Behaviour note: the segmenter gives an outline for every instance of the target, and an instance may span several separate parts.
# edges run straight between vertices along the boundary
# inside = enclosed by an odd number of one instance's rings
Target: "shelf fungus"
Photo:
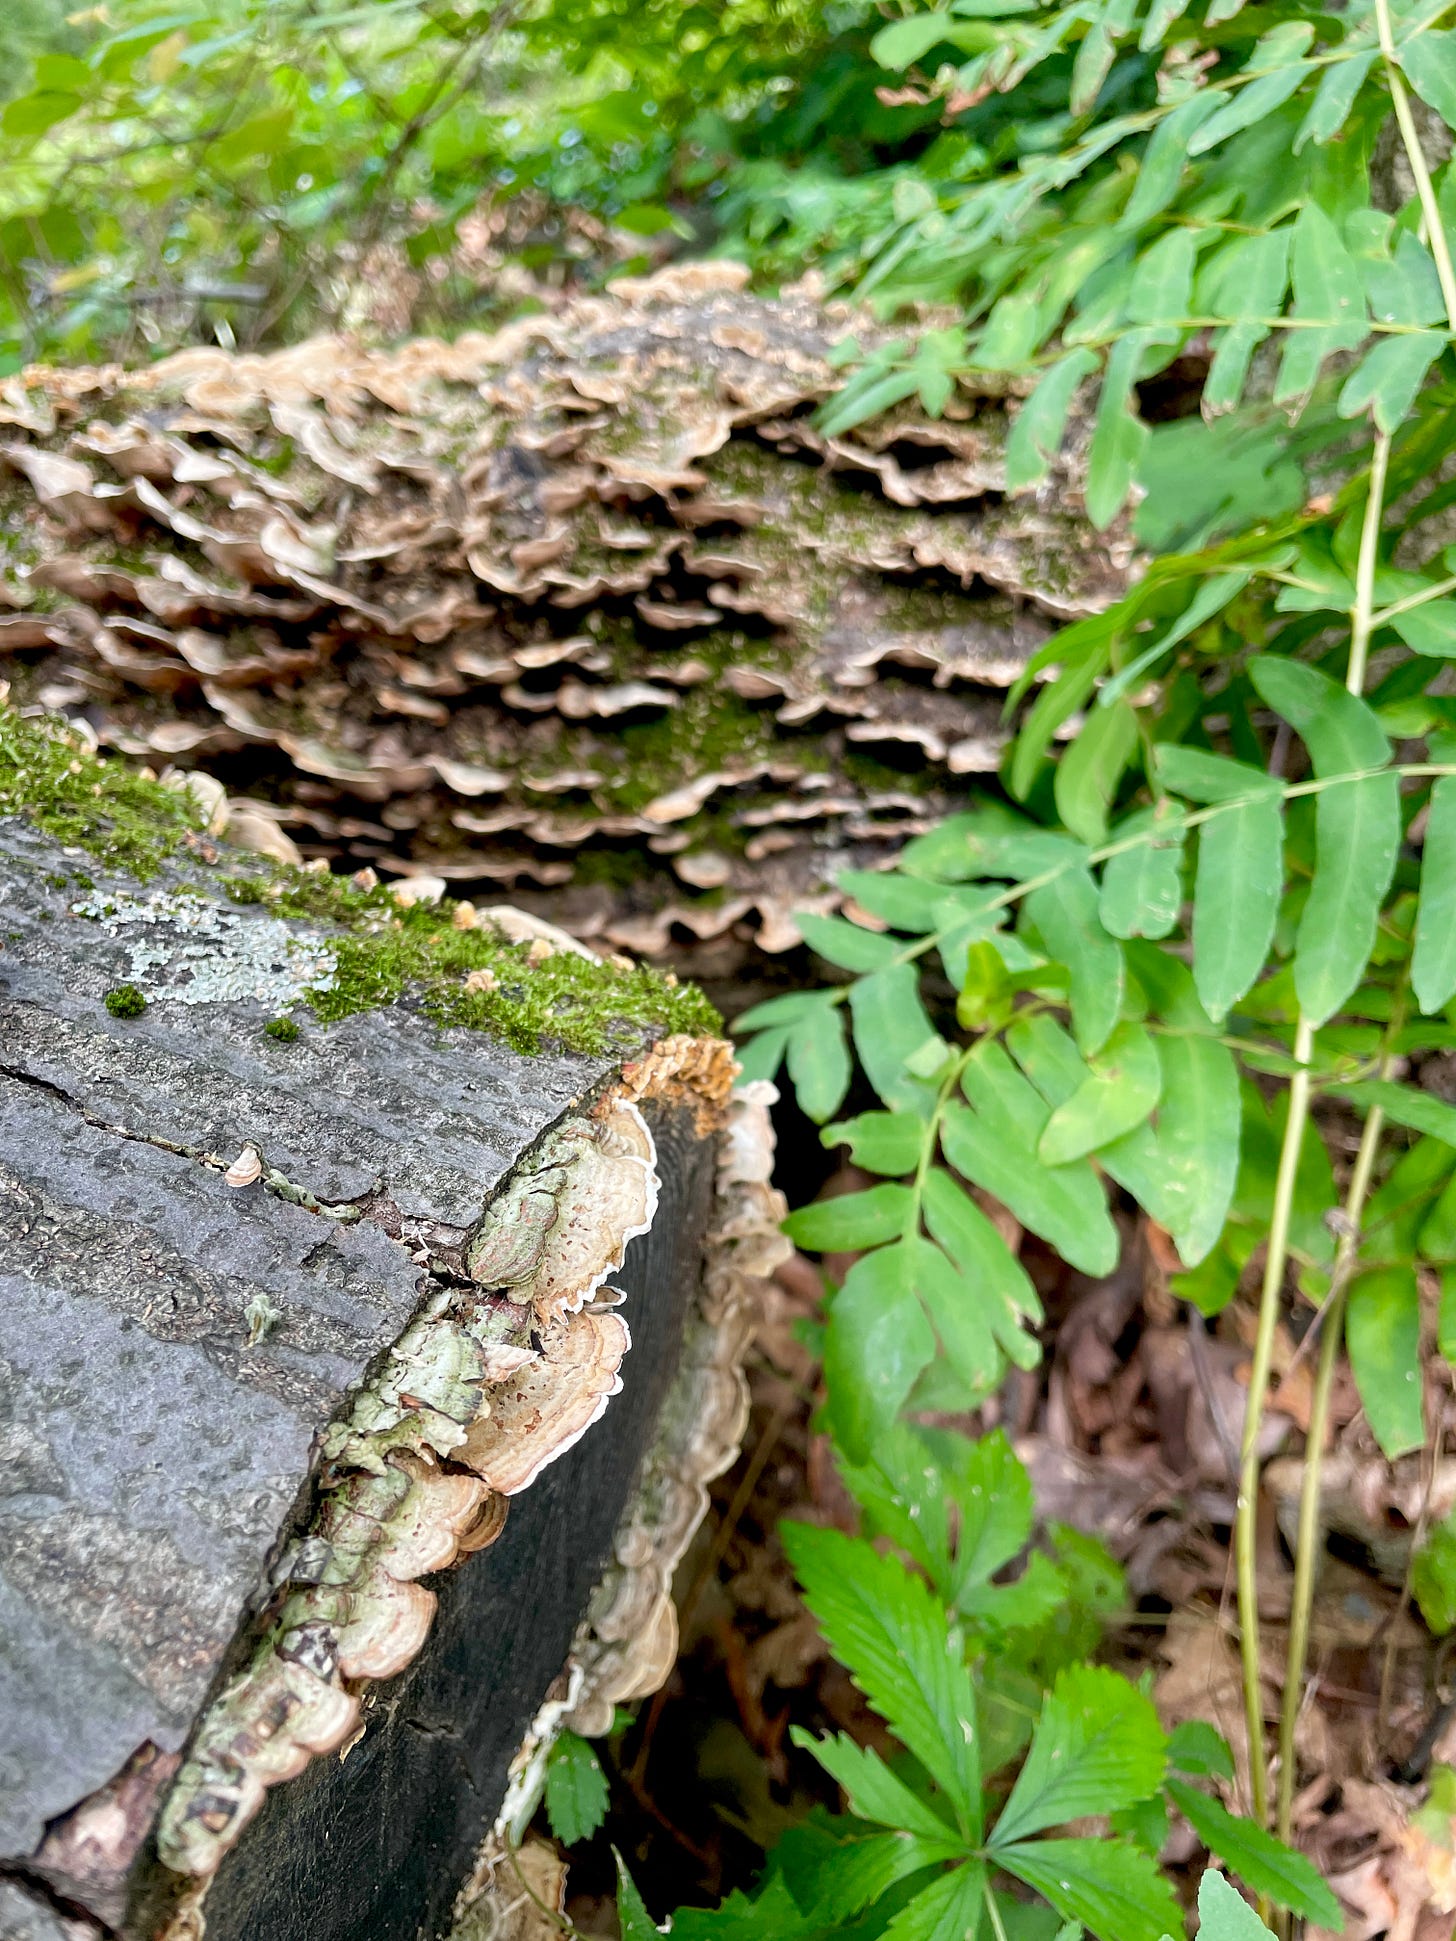
[[[85,717],[106,744],[141,762],[214,774],[227,788],[240,841],[405,882],[406,897],[461,885],[487,904],[497,884],[578,936],[637,953],[714,942],[720,955],[795,944],[794,908],[832,906],[840,870],[883,862],[954,800],[963,776],[999,765],[1006,691],[1054,629],[1117,598],[1132,560],[1127,531],[1095,532],[1082,506],[1088,418],[1081,398],[1044,485],[1017,497],[1006,489],[1004,452],[1025,385],[965,375],[936,420],[908,399],[840,436],[825,438],[814,411],[844,380],[832,348],[853,333],[868,354],[892,334],[871,317],[794,294],[762,300],[726,262],[630,280],[499,331],[382,350],[325,338],[264,356],[197,347],[136,372],[29,369],[0,384],[0,501],[15,530],[0,645],[17,697]]]
[[[413,995],[303,1029],[283,1050],[265,1032],[272,996],[231,985],[200,1002],[188,950],[185,1001],[169,1003],[165,950],[146,966],[155,994],[142,1016],[118,1025],[101,1000],[138,945],[76,906],[127,908],[136,880],[25,820],[0,814],[0,886],[8,932],[0,967],[0,1221],[23,1298],[0,1299],[0,1406],[16,1428],[0,1522],[0,1888],[51,1941],[350,1941],[443,1935],[482,1840],[522,1789],[548,1701],[587,1731],[667,1674],[677,1642],[670,1578],[745,1421],[740,1361],[760,1278],[780,1257],[763,1087],[730,1099],[734,1065],[721,1039],[627,1024],[602,1049],[520,1051],[486,1031],[441,1023]],[[226,906],[234,954],[275,949],[277,928],[304,948],[338,948],[333,931],[271,898],[271,864],[258,863],[256,900],[230,894],[237,862],[212,845],[162,859],[146,897]],[[533,966],[523,938],[511,977],[552,976],[565,947]]]

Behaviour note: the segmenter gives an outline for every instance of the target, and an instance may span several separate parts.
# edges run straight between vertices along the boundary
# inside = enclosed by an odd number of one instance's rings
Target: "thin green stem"
[[[1456,276],[1437,198],[1399,66],[1394,41],[1388,0],[1375,0],[1375,12],[1380,46],[1396,119],[1413,175],[1450,328],[1456,332]]]
[[[1351,612],[1351,638],[1346,685],[1350,694],[1359,696],[1364,686],[1374,609],[1374,586],[1391,440],[1389,433],[1376,430],[1367,500],[1362,528],[1356,576],[1355,602]]]
[[[1294,1053],[1298,1068],[1290,1082],[1288,1112],[1277,1172],[1242,1444],[1235,1541],[1241,1652],[1253,1818],[1263,1825],[1268,1811],[1267,1767],[1265,1757],[1257,1578],[1257,1505],[1259,1485],[1259,1436],[1270,1380],[1273,1352],[1289,1245],[1289,1236],[1299,1161],[1309,1112],[1313,1027],[1301,1016],[1296,1031]]]
[[[1359,1251],[1361,1222],[1384,1124],[1382,1109],[1374,1107],[1366,1118],[1345,1201],[1345,1223],[1337,1252],[1322,1333],[1306,1437],[1306,1456],[1300,1499],[1287,1656],[1280,1724],[1277,1787],[1277,1832],[1286,1843],[1291,1837],[1295,1768],[1295,1733],[1302,1702],[1319,1539],[1322,1458],[1328,1425],[1334,1375],[1342,1341],[1345,1295]]]
[[[986,1898],[985,1902],[988,1916],[996,1941],[1008,1941],[1005,1927],[996,1900],[994,1891],[988,1881],[986,1888]]]

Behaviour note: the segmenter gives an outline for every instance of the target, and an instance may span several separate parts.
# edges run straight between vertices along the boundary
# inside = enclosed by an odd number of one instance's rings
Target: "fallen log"
[[[0,385],[0,523],[9,590],[0,635],[17,698],[65,710],[136,761],[207,768],[236,796],[265,798],[304,857],[481,887],[495,883],[607,947],[663,953],[676,937],[721,941],[725,970],[750,942],[774,952],[797,942],[794,907],[832,908],[838,870],[874,866],[951,807],[964,777],[997,768],[1005,691],[1057,627],[1116,598],[1131,555],[1126,533],[1091,530],[1079,487],[1087,427],[1079,406],[1044,485],[1019,497],[1006,491],[1006,447],[1019,399],[1003,379],[960,385],[934,420],[912,396],[850,431],[824,433],[813,415],[843,380],[832,349],[851,333],[872,353],[890,334],[848,307],[749,296],[737,265],[700,263],[483,334],[376,351],[331,338],[263,356],[194,348],[144,370],[29,371]]]
[[[212,841],[195,800],[93,759],[84,738],[0,707],[0,1436],[0,1936],[145,1941],[376,1941],[441,1935],[483,1840],[522,1826],[550,1735],[563,1718],[590,1733],[667,1674],[676,1644],[670,1576],[743,1429],[742,1353],[755,1275],[772,1266],[778,1241],[762,1102],[730,1102],[731,1059],[696,994],[542,931],[517,941],[466,906],[430,906],[270,864]]]

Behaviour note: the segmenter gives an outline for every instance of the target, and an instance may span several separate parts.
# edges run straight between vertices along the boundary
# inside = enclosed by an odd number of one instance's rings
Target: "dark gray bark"
[[[196,863],[141,887],[19,823],[0,821],[0,1887],[0,1938],[182,1934],[205,1887],[208,1937],[369,1941],[436,1934],[505,1791],[507,1765],[572,1644],[648,1446],[698,1283],[713,1195],[714,1104],[676,1082],[621,1091],[621,1055],[520,1054],[478,1032],[439,1028],[405,1001],[325,1027],[308,1018],[291,1045],[264,1036],[290,963],[281,936],[316,945],[319,935],[226,900]],[[556,1466],[507,1508],[493,1486],[502,1464],[414,1433],[418,1421],[465,1433],[485,1390],[509,1425],[514,1383],[555,1381],[558,1338],[621,1327],[589,1288],[580,1314],[530,1306],[530,1281],[472,1284],[464,1250],[494,1192],[522,1179],[563,1208],[578,1176],[567,1164],[533,1175],[554,1129],[591,1127],[614,1097],[638,1101],[654,1141],[662,1202],[616,1276],[633,1345],[620,1370],[624,1392],[583,1440],[573,1417]],[[368,1463],[400,1488],[457,1489],[473,1506],[441,1550],[465,1561],[446,1575],[397,1567],[415,1601],[439,1595],[437,1619],[398,1677],[350,1676],[341,1639],[381,1588],[363,1566],[343,1574],[339,1514],[372,1486]],[[211,1839],[207,1789],[265,1737],[249,1704],[307,1632],[321,1690],[353,1709],[346,1756],[318,1756]],[[448,1338],[475,1360],[449,1392],[403,1393],[386,1433],[361,1412],[399,1360],[388,1352],[418,1313],[411,1343]],[[143,1016],[110,1016],[103,995],[134,980],[152,993]],[[263,1176],[239,1187],[223,1169],[251,1148]],[[248,1730],[222,1730],[223,1696]]]

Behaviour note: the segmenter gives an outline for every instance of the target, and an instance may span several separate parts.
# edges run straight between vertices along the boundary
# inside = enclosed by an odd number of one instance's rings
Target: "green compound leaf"
[[[1456,31],[1439,31],[1413,35],[1399,50],[1400,65],[1416,91],[1427,104],[1436,110],[1449,127],[1456,127]]]
[[[861,1819],[887,1827],[901,1829],[929,1842],[949,1843],[963,1851],[963,1845],[954,1829],[901,1780],[874,1750],[859,1745],[845,1733],[818,1739],[801,1727],[791,1727],[791,1738],[799,1748],[809,1751],[844,1789],[852,1811]]]
[[[1042,1320],[1042,1305],[1029,1276],[985,1213],[946,1171],[936,1166],[928,1170],[923,1187],[924,1216],[931,1234],[954,1262],[968,1290],[968,1296],[984,1314],[985,1321],[1008,1358],[1019,1367],[1032,1368],[1040,1361],[1040,1345],[1025,1328]]]
[[[1295,937],[1295,990],[1306,1019],[1316,1027],[1326,1022],[1352,994],[1371,955],[1380,909],[1393,874],[1400,837],[1399,781],[1393,770],[1322,788],[1316,799],[1316,859],[1314,879]],[[1259,657],[1250,663],[1250,674],[1259,695],[1302,735],[1320,779],[1383,767],[1390,759],[1390,745],[1373,711],[1328,676],[1295,660]]]
[[[998,1864],[1041,1894],[1064,1916],[1083,1924],[1096,1941],[1165,1941],[1166,1936],[1184,1931],[1180,1906],[1158,1864],[1145,1850],[1124,1839],[1052,1839],[1008,1846],[997,1851]]]
[[[852,1460],[867,1460],[878,1438],[894,1420],[918,1376],[935,1355],[936,1341],[915,1284],[915,1256],[903,1243],[894,1243],[864,1255],[854,1263],[832,1302],[825,1339],[824,1366],[834,1433]]]
[[[1112,936],[1123,940],[1139,937],[1155,940],[1167,937],[1177,924],[1183,898],[1181,874],[1185,833],[1182,810],[1167,797],[1154,807],[1140,810],[1118,825],[1112,836],[1113,843],[1125,842],[1131,845],[1110,857],[1103,870],[1098,914],[1103,928]]]
[[[1211,1867],[1201,1878],[1198,1897],[1200,1941],[1272,1941],[1271,1932],[1233,1887]]]
[[[963,1640],[927,1586],[893,1557],[882,1556],[867,1543],[833,1531],[790,1521],[781,1527],[786,1550],[834,1655],[845,1665],[876,1711],[945,1791],[972,1844],[979,1840],[982,1806],[974,1688],[965,1661]]]
[[[891,1175],[909,1174],[917,1167],[927,1131],[925,1122],[913,1113],[872,1111],[827,1126],[822,1135],[825,1146],[848,1145],[853,1162],[873,1172]]]
[[[563,1730],[552,1745],[547,1761],[545,1781],[545,1802],[548,1820],[554,1837],[569,1846],[592,1836],[604,1822],[608,1799],[607,1781],[594,1748],[577,1734]]]
[[[829,1119],[842,1103],[853,1075],[842,1008],[832,1001],[832,994],[825,992],[816,1008],[805,1012],[791,1025],[787,1046],[788,1073],[801,1109],[816,1123]]]
[[[1056,807],[1064,825],[1083,842],[1093,846],[1105,840],[1109,816],[1122,776],[1136,748],[1138,737],[1136,712],[1124,701],[1116,701],[1110,706],[1101,706],[1089,712],[1079,733],[1058,764],[1054,784]]]
[[[1414,1268],[1394,1265],[1375,1269],[1359,1276],[1350,1288],[1346,1325],[1348,1353],[1358,1389],[1371,1429],[1385,1455],[1392,1460],[1422,1446],[1425,1438],[1420,1357],[1420,1306]]]
[[[874,971],[893,961],[902,947],[896,939],[883,933],[869,930],[840,918],[802,912],[795,918],[805,940],[816,953],[838,967],[857,972]]]
[[[979,1933],[978,1918],[986,1890],[986,1872],[981,1862],[971,1862],[933,1882],[896,1914],[884,1930],[885,1941],[962,1941],[965,1936]]]
[[[969,1062],[963,1083],[974,1110],[950,1102],[942,1120],[942,1142],[949,1162],[961,1175],[1007,1205],[1019,1221],[1054,1247],[1073,1267],[1098,1277],[1111,1271],[1118,1257],[1118,1239],[1101,1184],[1087,1161],[1048,1169],[1036,1159],[1036,1144],[1050,1114],[1046,1105],[996,1045],[982,1042]]]
[[[1163,1080],[1157,1047],[1144,1026],[1126,1021],[1116,1026],[1104,1047],[1090,1059],[1090,1075],[1071,1096],[1053,1110],[1038,1142],[1037,1155],[1044,1165],[1066,1164],[1113,1142],[1145,1122],[1158,1104]]]
[[[1168,1780],[1166,1789],[1170,1800],[1183,1813],[1206,1848],[1258,1893],[1324,1927],[1338,1931],[1344,1919],[1338,1900],[1308,1858],[1292,1849],[1253,1821],[1233,1815],[1217,1800],[1180,1780]]]
[[[783,1230],[796,1244],[817,1252],[853,1251],[873,1247],[903,1234],[915,1204],[909,1187],[888,1183],[854,1193],[842,1194],[796,1210],[785,1222]]]
[[[1025,1762],[991,1836],[991,1845],[1005,1865],[1004,1846],[1088,1813],[1117,1811],[1151,1797],[1163,1781],[1167,1741],[1150,1700],[1119,1675],[1102,1667],[1078,1665],[1062,1671],[1044,1703]]]
[[[1411,971],[1412,985],[1421,1011],[1427,1015],[1442,1010],[1456,992],[1456,775],[1439,778],[1432,788],[1422,856],[1420,888]]]
[[[1049,368],[1030,397],[1021,405],[1013,424],[1006,455],[1007,490],[1015,494],[1040,482],[1049,470],[1052,459],[1060,449],[1072,401],[1079,386],[1098,368],[1098,355],[1088,348],[1076,348],[1065,353]]]
[[[1030,893],[1024,901],[1027,915],[1040,933],[1052,958],[1066,966],[1070,980],[1070,998],[1074,1035],[1084,1055],[1096,1051],[1107,1039],[1120,1012],[1124,981],[1124,963],[1120,944],[1103,930],[1099,915],[1099,893],[1088,869],[1070,866],[1048,883]]]

